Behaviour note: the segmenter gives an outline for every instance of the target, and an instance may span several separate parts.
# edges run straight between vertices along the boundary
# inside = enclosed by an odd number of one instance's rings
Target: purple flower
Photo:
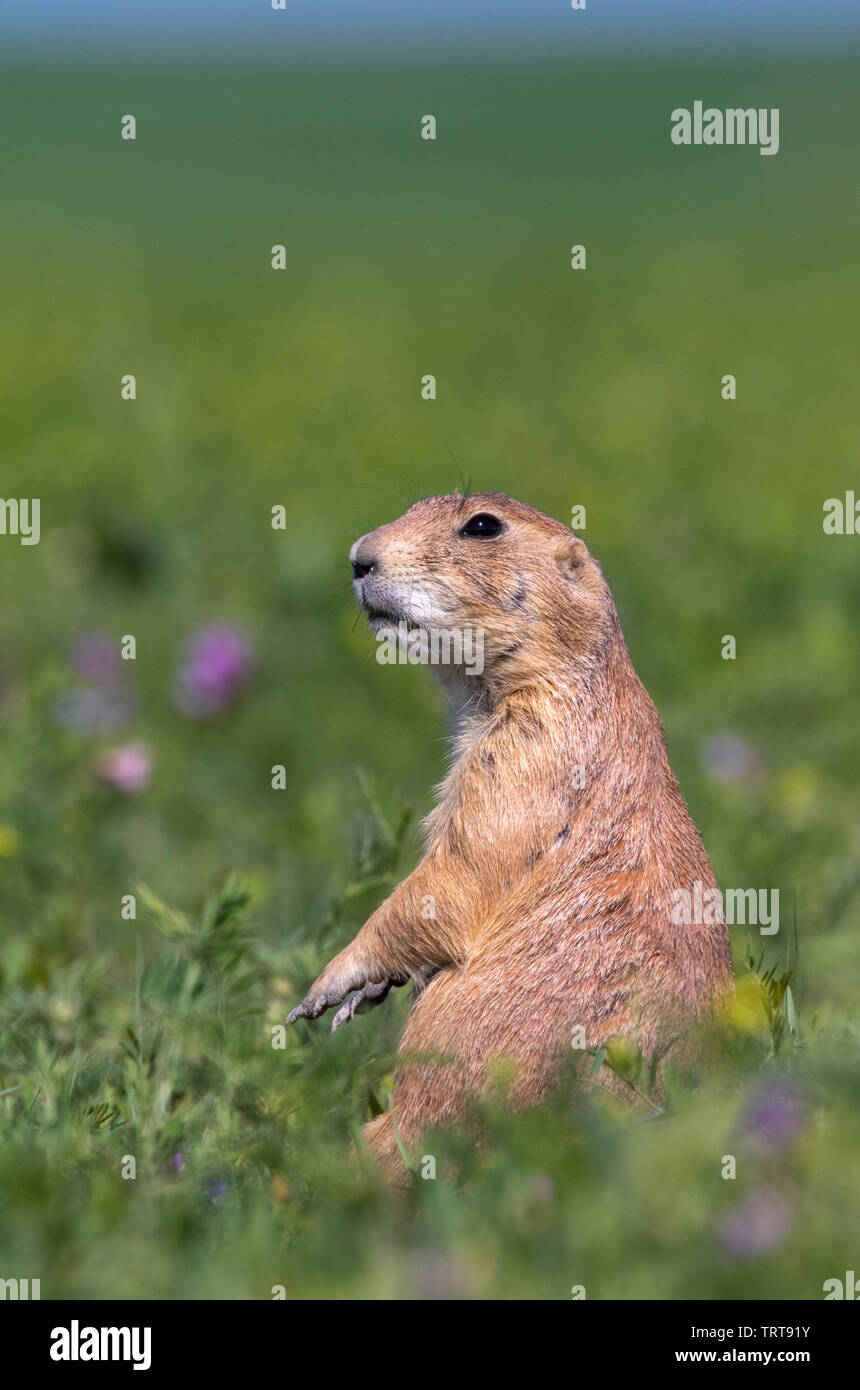
[[[119,654],[117,643],[105,633],[94,631],[81,633],[71,645],[71,663],[80,677],[96,685],[109,684],[115,677],[119,664]]]
[[[241,633],[227,625],[212,625],[201,629],[189,639],[177,682],[175,701],[179,709],[190,717],[207,717],[219,713],[236,700],[249,681],[254,665],[254,658],[249,644]]]
[[[96,766],[96,773],[100,780],[115,790],[123,794],[134,794],[143,790],[148,786],[152,771],[152,759],[148,747],[141,743],[133,743],[106,750],[100,757]]]
[[[800,1089],[786,1077],[764,1083],[751,1099],[744,1112],[743,1121],[745,1131],[762,1148],[773,1151],[785,1146],[797,1136],[804,1119],[804,1100]]]
[[[80,688],[68,692],[57,699],[54,705],[54,716],[57,722],[64,726],[88,730],[106,729],[120,722],[119,712],[115,707],[113,701],[100,690]]]
[[[181,1174],[185,1172],[185,1166],[183,1154],[178,1152],[173,1155],[173,1163],[177,1173]]]
[[[87,731],[107,729],[121,724],[129,719],[135,711],[137,703],[135,685],[122,666],[117,645],[106,633],[84,632],[72,643],[70,655],[71,663],[78,675],[88,681],[89,685],[75,688],[62,695],[54,704],[54,718],[62,725]]]
[[[63,694],[55,703],[53,710],[56,721],[61,725],[87,731],[105,730],[117,727],[128,720],[136,707],[136,700],[131,688],[96,689],[81,687]]]
[[[727,1253],[739,1258],[749,1258],[767,1251],[779,1243],[787,1233],[791,1223],[791,1213],[788,1201],[780,1194],[770,1189],[754,1189],[746,1198],[740,1208],[725,1220],[721,1232],[721,1242]]]

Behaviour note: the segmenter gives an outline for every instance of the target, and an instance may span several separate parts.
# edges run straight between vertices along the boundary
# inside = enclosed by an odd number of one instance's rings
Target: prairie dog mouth
[[[406,625],[408,632],[420,631],[420,624],[401,611],[369,603],[362,603],[361,606],[369,624],[374,631],[387,627],[396,626],[402,623]]]
[[[392,609],[376,604],[368,602],[362,602],[361,606],[368,621],[383,621],[396,622],[400,620],[402,615]]]
[[[424,630],[433,620],[435,605],[421,588],[401,583],[391,584],[371,574],[354,579],[353,588],[355,597],[373,632],[378,633],[382,628],[403,625],[410,633]]]

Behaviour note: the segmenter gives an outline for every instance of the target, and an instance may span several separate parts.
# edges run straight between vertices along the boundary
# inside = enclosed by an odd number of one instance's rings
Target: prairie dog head
[[[553,674],[595,651],[605,640],[607,616],[613,609],[601,571],[582,540],[563,524],[499,492],[433,497],[416,502],[403,516],[359,538],[350,551],[355,595],[377,637],[398,629],[401,634],[460,634],[460,641],[438,642],[430,661],[444,681],[461,674],[480,645],[482,669],[472,671],[486,689],[496,691]]]

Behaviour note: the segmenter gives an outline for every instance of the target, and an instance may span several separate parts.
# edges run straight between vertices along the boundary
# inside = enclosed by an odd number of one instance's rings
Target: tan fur
[[[716,886],[713,871],[669,764],[660,718],[630,663],[608,585],[584,543],[563,525],[502,494],[427,498],[356,543],[350,556],[362,572],[354,587],[363,605],[424,626],[482,629],[485,643],[483,675],[470,677],[454,667],[437,669],[451,691],[454,761],[428,821],[425,856],[317,980],[292,1017],[314,1017],[367,984],[431,979],[417,994],[404,1033],[393,1107],[399,1137],[409,1151],[428,1127],[461,1120],[487,1085],[487,1066],[500,1056],[515,1062],[514,1104],[536,1103],[555,1081],[575,1027],[583,1025],[590,1050],[619,1035],[633,1037],[647,1056],[668,1046],[681,1024],[703,1019],[732,977],[726,926],[678,926],[670,921],[674,889]],[[366,1126],[366,1137],[393,1181],[405,1175],[389,1114]],[[460,526],[481,512],[503,521],[504,533],[492,539],[461,536]],[[575,766],[585,767],[585,788],[575,787]],[[421,913],[429,894],[436,918]]]

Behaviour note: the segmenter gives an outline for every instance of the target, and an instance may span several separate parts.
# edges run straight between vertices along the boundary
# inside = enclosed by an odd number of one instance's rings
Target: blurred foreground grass
[[[1,87],[7,281],[0,363],[4,495],[42,498],[40,546],[0,542],[0,732],[0,1277],[41,1278],[43,1296],[265,1297],[280,1283],[291,1297],[565,1297],[579,1283],[594,1297],[820,1297],[822,1281],[856,1266],[857,1064],[858,783],[857,538],[822,535],[821,503],[857,486],[855,354],[844,311],[860,289],[851,143],[860,101],[854,60],[824,63],[429,66],[127,70],[5,67]],[[378,666],[352,608],[345,557],[350,542],[419,495],[457,487],[460,466],[476,487],[501,487],[564,519],[585,504],[588,540],[608,570],[634,661],[665,719],[673,763],[724,886],[779,888],[782,926],[761,969],[783,966],[796,910],[800,1032],[778,1050],[739,936],[740,1003],[714,1070],[658,1118],[619,1111],[601,1095],[514,1120],[491,1102],[481,1151],[455,1135],[432,1145],[460,1162],[459,1182],[420,1181],[404,1203],[348,1159],[357,1128],[387,1097],[403,998],[329,1037],[323,1025],[271,1047],[271,1031],[323,959],[348,938],[418,851],[414,828],[446,763],[441,700],[422,670]],[[782,107],[782,151],[675,150],[668,143],[668,111],[695,99]],[[209,718],[181,699],[190,637],[215,623],[248,644],[243,679]],[[99,673],[98,651],[134,634],[137,660]],[[440,119],[436,145],[417,139],[423,111]],[[118,139],[123,112],[139,117],[133,148]],[[588,271],[569,271],[572,242],[588,245]],[[287,272],[268,269],[274,242],[288,245]],[[738,376],[738,401],[719,399],[723,373]],[[423,373],[438,376],[438,400],[420,401]],[[720,660],[722,634],[737,636],[738,660]],[[136,373],[137,400],[120,400],[123,373]],[[738,1156],[737,1180],[720,1178],[722,1155]],[[273,765],[286,766],[286,790],[270,789]],[[120,1179],[124,1154],[137,1158],[135,1181]],[[276,504],[287,507],[286,531],[269,526]]]

